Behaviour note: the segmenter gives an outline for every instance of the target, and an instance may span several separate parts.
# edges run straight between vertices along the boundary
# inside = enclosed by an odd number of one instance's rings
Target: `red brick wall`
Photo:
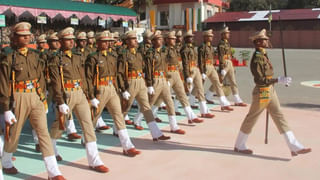
[[[300,49],[320,49],[320,31],[312,30],[301,30],[297,31],[291,30],[285,30],[287,31],[283,31],[283,35],[284,45],[285,48]],[[232,31],[231,33],[231,37],[230,42],[233,47],[253,47],[252,43],[249,39],[249,37],[256,31]],[[272,35],[270,39],[273,48],[281,48],[280,33],[279,31],[273,31]],[[203,39],[202,37],[202,33],[200,32],[196,32],[195,35],[195,40],[197,45],[201,44]],[[215,46],[219,41],[220,39],[220,34],[217,32],[215,32],[214,43]]]

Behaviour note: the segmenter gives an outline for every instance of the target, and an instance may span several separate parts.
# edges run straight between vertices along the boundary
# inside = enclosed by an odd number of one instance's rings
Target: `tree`
[[[230,4],[230,8],[229,11],[243,11],[262,10],[268,10],[271,3],[273,9],[294,9],[309,8],[313,8],[320,7],[320,0],[231,0]]]
[[[280,0],[282,1],[276,0],[232,0],[230,4],[230,11],[243,11],[262,10],[268,10],[271,3],[272,9],[281,9],[286,8],[287,4],[288,4],[288,0]]]

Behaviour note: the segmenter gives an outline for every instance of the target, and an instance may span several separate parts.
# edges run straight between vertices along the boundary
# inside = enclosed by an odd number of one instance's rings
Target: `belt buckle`
[[[160,75],[161,76],[165,75],[164,74],[161,70]]]
[[[138,73],[138,77],[141,77],[142,75],[139,71]]]
[[[80,83],[79,82],[75,82],[74,85],[75,89],[76,88],[80,86]]]
[[[31,82],[26,84],[26,89],[33,89],[34,87],[33,83]]]

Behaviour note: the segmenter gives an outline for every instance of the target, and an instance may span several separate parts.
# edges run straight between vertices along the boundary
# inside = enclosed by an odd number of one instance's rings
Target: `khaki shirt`
[[[180,56],[180,52],[183,46],[183,44],[181,43],[176,43],[176,46],[175,47],[178,53],[179,58]]]
[[[96,52],[97,50],[95,43],[93,46],[92,44],[92,48],[88,43],[87,48],[88,49],[90,53]]]
[[[198,68],[198,56],[195,47],[191,44],[185,44],[182,48],[180,52],[182,60],[183,69],[183,73],[186,80],[189,77],[191,77],[191,71],[190,66],[191,68],[191,63],[194,63]]]
[[[76,52],[72,52],[72,57],[67,56],[64,52],[60,51],[57,55],[50,59],[48,66],[49,66],[49,72],[53,89],[55,101],[60,105],[65,103],[65,97],[64,90],[62,90],[61,78],[60,73],[60,65],[62,65],[63,69],[63,75],[64,81],[71,80],[81,80],[82,84],[82,88],[85,94],[87,94],[87,83],[85,77],[84,64],[80,54]]]
[[[232,54],[232,49],[230,43],[226,40],[220,40],[220,41],[217,47],[218,52],[219,64],[219,69],[220,71],[225,68],[226,64],[225,66],[225,60],[229,59],[230,58],[231,58]],[[227,58],[228,56],[229,58]]]
[[[256,49],[251,60],[250,68],[252,73],[254,77],[254,82],[259,86],[268,86],[277,82],[277,79],[272,78],[274,74],[272,65],[264,49]]]
[[[88,55],[92,53],[91,50],[90,50],[87,48],[82,48],[78,47],[74,50],[79,53],[80,53],[82,57],[81,60],[84,61],[83,64],[85,62],[88,56]]]
[[[210,61],[213,65],[215,64],[214,55],[215,55],[214,48],[212,45],[210,45],[203,43],[198,49],[199,68],[201,73],[206,73],[206,61]]]
[[[152,44],[141,43],[139,46],[138,50],[141,52],[143,52],[141,53],[145,56],[150,48],[152,47]]]
[[[2,53],[0,59],[0,104],[4,111],[8,111],[12,107],[9,107],[10,102],[9,89],[9,85],[12,77],[12,67],[15,71],[15,82],[33,80],[38,79],[43,92],[45,88],[43,71],[44,61],[40,58],[40,54],[36,50],[28,49],[27,56],[22,55],[21,53],[16,50],[12,49],[7,49],[6,53]],[[15,62],[13,65],[13,58],[15,58]]]
[[[145,65],[145,64],[142,53],[136,49],[135,48],[135,53],[129,52],[131,51],[127,48],[126,48],[119,54],[118,63],[118,83],[119,87],[123,92],[128,89],[129,85],[128,82],[128,78],[126,72],[128,69],[128,72],[135,71],[144,71]]]
[[[178,58],[180,57],[180,54],[175,47],[166,47],[168,53],[167,57],[167,61],[168,65],[173,66],[178,66],[179,64]]]
[[[115,83],[116,83],[117,71],[117,54],[114,53],[116,52],[107,53],[106,57],[101,51],[97,51],[97,52],[90,54],[87,59],[85,65],[86,73],[86,77],[88,84],[88,94],[90,99],[96,98],[95,97],[95,95],[99,93],[96,88],[95,84],[96,84],[95,80],[96,80],[97,73],[96,69],[98,65],[99,73],[99,79],[107,77],[111,77],[116,81],[113,81],[114,86],[117,87]]]
[[[166,77],[168,69],[167,59],[168,55],[168,50],[167,52],[166,48],[159,48],[158,50],[153,48],[152,48],[150,49],[149,49],[146,55],[146,66],[145,70],[146,78],[146,83],[148,87],[151,86],[153,86],[153,78],[155,78],[154,72],[162,72],[165,77]]]

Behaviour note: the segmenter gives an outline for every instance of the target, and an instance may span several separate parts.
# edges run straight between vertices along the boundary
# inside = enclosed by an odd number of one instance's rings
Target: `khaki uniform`
[[[178,60],[179,64],[180,72],[181,79],[185,79],[183,77],[182,69],[183,71],[182,60],[180,52],[182,48],[183,44],[182,46],[182,43],[177,43],[175,47],[175,48],[177,52]]]
[[[138,51],[139,51],[144,55],[142,56],[146,56],[147,52],[152,46],[152,44],[141,43],[139,46]]]
[[[185,80],[189,77],[190,77],[193,79],[193,83],[194,87],[192,91],[192,95],[196,96],[199,100],[200,101],[205,101],[203,84],[202,81],[202,77],[199,70],[198,65],[198,55],[196,51],[194,46],[191,44],[185,44],[182,48],[180,53],[181,55],[183,67],[183,72]]]
[[[92,53],[97,51],[97,49],[95,45],[89,45],[88,43],[87,48],[88,49],[90,53]]]
[[[145,68],[145,64],[142,53],[135,49],[131,51],[125,48],[119,57],[118,62],[118,77],[119,87],[122,92],[128,91],[131,95],[128,101],[128,105],[124,111],[124,115],[128,115],[127,114],[134,99],[136,99],[141,109],[140,111],[143,113],[147,123],[154,121],[154,117],[151,110],[148,98],[147,88],[145,84],[144,76],[143,71]]]
[[[168,73],[167,57],[168,53],[166,49],[167,48],[161,48],[157,49],[149,49],[149,50],[146,55],[146,64],[147,62],[146,70],[146,82],[148,87],[153,87],[155,91],[155,94],[151,95],[150,102],[150,106],[154,105],[157,99],[160,98],[164,101],[167,106],[168,115],[171,116],[175,115],[175,111],[173,102],[171,98],[170,86],[169,86],[167,81]]]
[[[218,45],[217,47],[219,60],[219,72],[221,72],[223,70],[227,71],[226,72],[226,74],[224,78],[226,78],[230,84],[233,95],[235,95],[239,94],[239,93],[235,77],[235,73],[233,65],[231,60],[232,54],[231,47],[230,43],[226,40],[221,40]]]
[[[281,134],[286,132],[290,130],[287,122],[284,118],[283,114],[280,109],[280,104],[278,99],[277,94],[274,88],[274,83],[278,81],[272,77],[274,73],[273,72],[273,68],[271,63],[263,49],[257,49],[254,54],[252,58],[250,67],[253,75],[256,86],[253,91],[252,96],[253,94],[252,103],[249,112],[246,117],[241,126],[241,131],[246,134],[250,134],[259,116],[263,111],[265,109],[267,109],[276,125],[276,126]]]
[[[206,74],[210,81],[211,81],[214,91],[215,92],[217,93],[218,97],[223,96],[224,96],[224,93],[222,89],[222,86],[219,80],[219,77],[214,65],[216,64],[214,57],[215,52],[214,51],[214,47],[210,44],[202,44],[199,48],[198,50],[199,54],[198,53],[199,63],[199,67],[201,74]]]
[[[88,48],[83,48],[77,47],[75,51],[80,53],[82,57],[81,60],[84,61],[83,64],[85,62],[88,56],[88,55],[92,53],[92,52],[93,51]]]
[[[4,147],[4,151],[10,153],[15,152],[17,148],[21,131],[26,120],[28,117],[33,128],[39,137],[39,142],[43,156],[46,157],[54,155],[54,154],[48,131],[46,117],[46,104],[44,90],[43,62],[40,58],[39,53],[35,52],[34,50],[28,49],[25,55],[22,51],[13,50],[1,56],[0,81],[1,84],[0,89],[0,102],[4,112],[13,108],[10,99],[9,92],[10,90],[9,83],[12,79],[12,68],[14,68],[15,76],[15,88],[13,91],[13,95],[15,107],[14,106],[13,113],[15,114],[17,121],[10,129],[10,135],[9,139],[10,143],[5,143]]]
[[[100,101],[98,110],[100,112],[96,112],[95,115],[93,124],[95,124],[100,116],[105,106],[107,108],[109,113],[111,114],[112,118],[115,123],[117,129],[121,130],[126,128],[124,118],[123,120],[123,115],[121,111],[121,106],[119,97],[116,90],[116,86],[117,80],[116,81],[117,73],[117,54],[114,52],[104,54],[101,50],[88,56],[86,63],[86,76],[88,84],[89,94],[89,99],[97,98]],[[97,82],[97,69],[99,73],[99,78]]]
[[[60,54],[54,57],[50,61],[49,66],[49,70],[52,83],[53,86],[54,98],[58,106],[59,105],[66,103],[70,109],[70,113],[74,112],[76,116],[79,121],[83,131],[84,137],[86,142],[92,142],[96,141],[96,137],[94,131],[92,123],[91,118],[90,108],[86,97],[87,91],[87,83],[85,78],[85,74],[83,61],[80,54],[76,52],[72,52],[71,58],[66,52],[61,52]],[[52,139],[56,139],[60,138],[63,132],[62,130],[59,130],[59,112],[60,111],[56,110],[56,117],[57,119],[52,125],[50,133]],[[64,90],[62,90],[61,77],[59,68],[61,64],[63,66],[64,84]]]
[[[180,55],[175,47],[167,47],[168,55],[167,54],[168,70],[168,76],[170,84],[170,85],[174,91],[178,100],[179,100],[182,106],[185,107],[190,106],[188,99],[186,95],[184,87],[183,82],[180,76],[180,63],[179,58],[181,58]]]

